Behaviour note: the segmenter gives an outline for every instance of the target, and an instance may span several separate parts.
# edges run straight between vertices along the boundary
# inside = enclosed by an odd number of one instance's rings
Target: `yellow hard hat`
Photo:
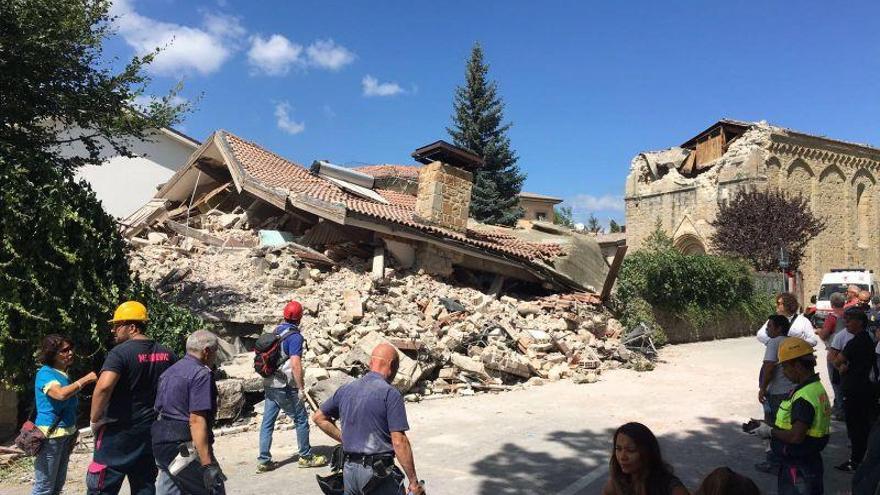
[[[813,347],[803,339],[796,337],[787,337],[782,342],[778,350],[778,362],[780,363],[813,354]]]
[[[127,321],[140,321],[144,322],[148,320],[147,308],[142,303],[135,301],[126,301],[118,306],[114,312],[113,319],[109,320],[110,323],[115,323]]]

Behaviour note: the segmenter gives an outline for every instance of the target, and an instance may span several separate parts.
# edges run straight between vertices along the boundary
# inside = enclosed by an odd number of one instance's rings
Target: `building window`
[[[546,221],[547,216],[545,212],[536,212],[535,217],[536,220],[541,221]]]
[[[872,230],[872,213],[870,192],[865,183],[857,186],[856,200],[857,206],[857,231],[858,246],[861,248],[867,248],[870,246]]]

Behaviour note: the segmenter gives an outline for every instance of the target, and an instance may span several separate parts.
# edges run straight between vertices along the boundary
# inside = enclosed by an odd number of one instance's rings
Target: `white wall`
[[[132,158],[109,156],[101,166],[88,165],[79,169],[77,175],[89,182],[107,212],[117,218],[125,218],[149,201],[155,194],[159,186],[165,182],[180,168],[184,165],[198,146],[169,136],[162,132],[157,132],[151,136],[152,142],[142,141],[129,146],[132,152],[139,156]],[[77,150],[70,150],[71,154]]]

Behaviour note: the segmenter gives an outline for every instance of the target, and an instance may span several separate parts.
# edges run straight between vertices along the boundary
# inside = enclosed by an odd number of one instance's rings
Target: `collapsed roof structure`
[[[606,281],[610,268],[593,238],[546,226],[525,230],[479,224],[468,217],[473,175],[483,165],[480,157],[441,140],[418,149],[412,155],[423,167],[386,165],[349,169],[318,160],[309,169],[226,131],[220,129],[206,139],[189,160],[158,192],[154,199],[123,222],[125,236],[134,240],[153,225],[168,224],[199,238],[200,231],[188,225],[191,214],[216,209],[223,211],[244,211],[256,226],[259,218],[282,216],[279,229],[304,247],[320,251],[337,242],[356,241],[363,247],[373,247],[375,269],[381,276],[387,251],[404,268],[417,267],[433,274],[448,276],[461,267],[472,273],[495,274],[487,279],[499,292],[506,281],[534,282],[549,290],[598,292]],[[222,245],[233,248],[236,243],[225,240]]]

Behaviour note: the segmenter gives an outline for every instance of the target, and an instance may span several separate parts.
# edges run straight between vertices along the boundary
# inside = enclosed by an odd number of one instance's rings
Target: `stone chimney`
[[[420,222],[462,232],[466,232],[473,181],[473,173],[483,165],[482,159],[468,150],[456,147],[443,141],[439,141],[418,149],[411,155],[418,161],[425,164],[419,171],[418,188],[415,209],[415,219]]]

